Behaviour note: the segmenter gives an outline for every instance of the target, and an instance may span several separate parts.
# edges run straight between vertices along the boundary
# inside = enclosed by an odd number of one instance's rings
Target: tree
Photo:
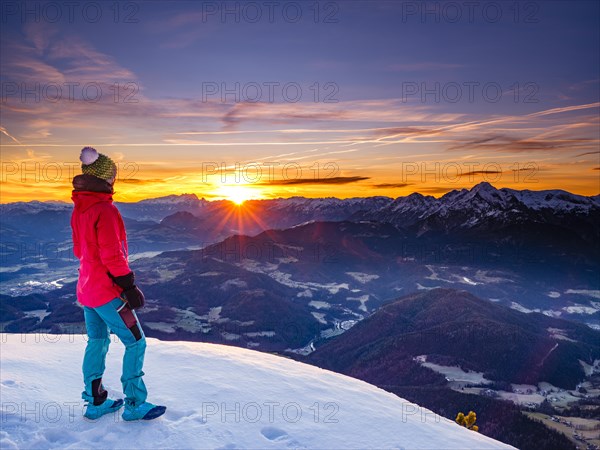
[[[458,424],[472,430],[477,432],[480,428],[475,424],[476,420],[476,414],[474,411],[471,411],[465,416],[463,412],[459,412],[455,420]]]

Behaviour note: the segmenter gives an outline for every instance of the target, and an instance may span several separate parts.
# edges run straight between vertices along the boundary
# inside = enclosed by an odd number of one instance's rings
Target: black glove
[[[109,277],[113,280],[113,282],[123,289],[121,296],[128,304],[132,310],[143,307],[145,303],[145,298],[142,292],[135,284],[135,276],[133,272],[125,275],[116,277],[108,272]]]
[[[109,272],[107,272],[108,276],[112,279],[112,281],[120,287],[125,290],[132,288],[135,284],[135,276],[133,271],[125,275],[116,277]]]
[[[122,292],[121,297],[127,302],[131,309],[137,309],[143,307],[145,304],[145,298],[143,293],[137,286],[133,285],[134,286]]]

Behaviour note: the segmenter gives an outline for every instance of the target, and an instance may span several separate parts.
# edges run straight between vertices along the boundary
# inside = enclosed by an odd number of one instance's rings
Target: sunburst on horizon
[[[249,200],[262,199],[266,197],[256,189],[251,188],[244,185],[220,185],[215,191],[215,195],[223,198],[230,201],[239,206],[240,206],[245,202]]]

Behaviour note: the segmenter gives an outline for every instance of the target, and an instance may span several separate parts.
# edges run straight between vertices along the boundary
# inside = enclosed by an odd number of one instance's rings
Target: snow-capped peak
[[[592,209],[600,206],[594,197],[587,197],[574,194],[561,190],[545,190],[541,191],[521,190],[504,189],[529,208],[535,210],[543,209],[547,208],[560,211],[576,211],[586,212]]]
[[[472,188],[471,191],[478,192],[487,192],[492,193],[497,191],[497,189],[492,185],[488,182],[483,181],[479,183]]]
[[[12,213],[17,211],[21,213],[30,214],[34,214],[45,211],[71,211],[74,204],[60,201],[40,201],[34,200],[27,202],[17,202],[0,204],[0,213],[5,214]]]
[[[160,205],[171,204],[175,205],[185,203],[197,203],[201,201],[196,194],[192,193],[190,194],[169,195],[167,196],[154,198],[150,199],[146,199],[139,202],[140,203],[150,204],[155,205]]]

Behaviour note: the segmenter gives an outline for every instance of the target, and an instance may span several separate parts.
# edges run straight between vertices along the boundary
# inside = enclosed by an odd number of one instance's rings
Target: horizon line
[[[493,189],[498,190],[508,189],[508,190],[521,192],[525,191],[534,192],[563,191],[571,195],[588,198],[592,198],[600,196],[600,189],[597,194],[587,195],[577,194],[567,190],[559,188],[534,190],[532,189],[517,189],[505,187],[497,188],[491,183],[486,181],[482,181],[470,187],[459,187],[445,191],[447,192],[440,193],[439,198],[431,194],[414,191],[409,194],[393,197],[385,195],[370,195],[364,196],[340,197],[332,195],[328,196],[315,196],[293,195],[286,197],[281,196],[266,198],[249,198],[243,201],[242,204],[247,202],[258,201],[263,201],[284,200],[296,198],[311,199],[335,199],[343,201],[353,199],[386,198],[394,200],[416,194],[422,195],[424,197],[433,197],[438,199],[451,192],[465,190],[470,191],[483,184],[490,185]],[[118,203],[136,203],[147,200],[153,200],[171,197],[179,197],[187,195],[193,195],[199,200],[203,200],[209,202],[225,201],[236,204],[236,202],[223,196],[214,196],[214,198],[201,196],[194,192],[181,192],[183,193],[171,194],[155,197],[148,197],[133,201],[115,201]],[[17,203],[28,203],[32,202],[47,203],[61,203],[70,204],[71,202],[67,200],[39,200],[33,199],[31,200],[21,200],[6,202],[0,201],[0,205],[7,205]],[[116,191],[113,195],[117,195]]]

